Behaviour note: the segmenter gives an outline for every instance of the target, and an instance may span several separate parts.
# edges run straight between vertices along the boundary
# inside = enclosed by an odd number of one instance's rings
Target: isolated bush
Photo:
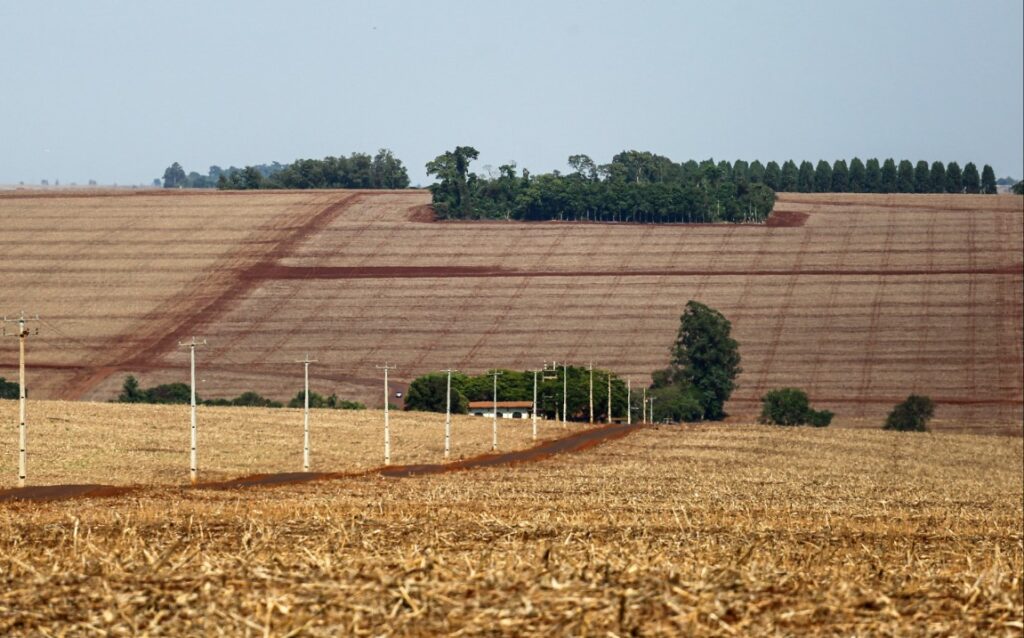
[[[816,411],[811,408],[806,393],[800,389],[792,388],[783,388],[772,390],[762,397],[763,406],[760,421],[764,423],[789,426],[809,424],[815,427],[825,427],[829,425],[834,415],[829,411]]]
[[[0,399],[19,399],[19,385],[14,382],[8,382],[2,377],[0,377]]]
[[[694,386],[682,384],[673,384],[665,386],[653,388],[649,395],[655,399],[654,409],[658,418],[679,421],[691,422],[700,421],[705,413],[700,400],[700,394]]]
[[[935,404],[928,396],[910,395],[906,400],[894,407],[888,416],[883,429],[887,430],[908,431],[927,431],[927,423],[934,414]]]
[[[282,403],[270,399],[262,396],[254,391],[248,391],[229,401],[229,405],[236,406],[259,407],[265,407],[278,408],[282,407]]]

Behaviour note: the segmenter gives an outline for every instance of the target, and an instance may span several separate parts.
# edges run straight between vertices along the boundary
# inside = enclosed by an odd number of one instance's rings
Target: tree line
[[[945,164],[939,161],[929,163],[923,160],[914,163],[905,159],[897,162],[892,157],[880,162],[876,157],[864,161],[856,157],[848,162],[841,159],[830,163],[820,159],[816,165],[804,160],[798,165],[791,159],[780,165],[772,160],[763,166],[758,160],[748,165],[744,162],[737,162],[739,169],[746,172],[752,181],[761,181],[774,190],[786,192],[873,193],[973,193],[996,194],[997,182],[992,166],[985,164],[980,174],[974,162],[968,162],[962,169],[956,161]]]
[[[407,170],[401,161],[389,149],[380,149],[376,155],[354,152],[348,156],[328,157],[321,159],[299,159],[289,164],[272,163],[247,166],[241,169],[233,166],[227,169],[213,165],[205,176],[194,171],[186,174],[184,168],[176,161],[165,170],[162,184],[164,188],[215,188],[224,190],[273,189],[406,189],[410,183]]]
[[[128,375],[123,382],[122,390],[116,401],[121,403],[170,404],[189,404],[191,400],[191,389],[188,384],[177,382],[159,385],[143,389],[134,375]],[[305,407],[305,391],[301,390],[286,404],[263,396],[253,391],[247,391],[232,399],[219,398],[203,400],[197,395],[196,404],[210,406],[233,406],[279,408],[285,407],[294,408]],[[311,408],[348,409],[367,409],[363,403],[338,398],[335,394],[325,397],[315,392],[310,392],[309,404]]]
[[[598,165],[587,155],[579,154],[568,157],[571,172],[533,175],[527,170],[518,171],[515,162],[504,165],[484,176],[470,171],[470,163],[480,155],[474,147],[459,146],[426,163],[427,173],[439,180],[430,186],[435,212],[443,219],[492,219],[643,222],[651,223],[761,222],[770,214],[774,204],[774,190],[764,182],[751,180],[747,171],[736,171],[729,162],[708,160],[677,163],[666,157],[642,151],[624,151],[614,156],[610,163]]]

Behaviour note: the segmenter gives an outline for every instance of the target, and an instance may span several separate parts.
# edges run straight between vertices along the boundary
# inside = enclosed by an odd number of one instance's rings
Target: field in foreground
[[[155,486],[115,499],[0,504],[0,633],[8,635],[71,633],[205,635],[623,635],[871,634],[1020,636],[1022,625],[1022,454],[1021,438],[947,434],[911,435],[876,431],[791,429],[734,426],[640,429],[624,439],[581,453],[530,465],[408,479],[359,478],[270,489],[207,491]]]
[[[187,353],[177,345],[194,334],[209,341],[198,353],[200,395],[229,398],[249,389],[286,401],[301,388],[302,369],[293,362],[308,351],[322,362],[311,369],[314,390],[382,406],[378,364],[395,363],[394,390],[421,374],[450,367],[474,374],[495,367],[531,369],[552,360],[609,368],[640,383],[666,364],[685,302],[694,298],[720,310],[731,320],[743,357],[743,373],[727,411],[752,419],[766,390],[787,386],[805,388],[816,406],[836,412],[836,424],[877,428],[893,405],[911,393],[929,394],[938,404],[937,417],[956,428],[1020,433],[1024,410],[1024,199],[1012,196],[926,195],[780,194],[775,213],[791,225],[651,225],[580,223],[430,222],[427,191],[174,192],[154,191],[11,192],[0,194],[0,313],[40,313],[39,334],[29,339],[29,388],[35,398],[106,400],[116,396],[126,374],[136,374],[144,385],[187,380]],[[0,338],[0,377],[16,376],[17,341]]]
[[[180,485],[189,482],[189,406],[47,401],[30,401],[28,485],[85,484],[131,485],[136,484]],[[219,481],[254,474],[296,472],[302,471],[303,410],[199,406],[197,414],[200,481]],[[383,465],[383,412],[379,410],[346,411],[321,409],[311,411],[311,470],[322,472],[358,472]],[[444,414],[390,411],[391,463],[401,465],[444,462]],[[491,452],[492,420],[453,414],[451,461]],[[17,450],[17,401],[0,401],[0,488],[16,486]],[[499,421],[499,451],[518,450],[534,445],[530,420]],[[538,440],[544,441],[580,430],[579,424],[538,421]]]

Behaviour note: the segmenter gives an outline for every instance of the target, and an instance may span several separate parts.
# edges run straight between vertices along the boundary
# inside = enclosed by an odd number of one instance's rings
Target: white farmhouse
[[[529,401],[499,401],[496,403],[497,411],[497,418],[523,419],[530,418],[532,414],[533,403]],[[495,404],[493,401],[475,401],[469,403],[469,413],[472,415],[486,417],[493,417]]]

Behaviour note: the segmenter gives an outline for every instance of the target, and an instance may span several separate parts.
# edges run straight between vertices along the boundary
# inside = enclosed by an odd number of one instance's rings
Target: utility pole
[[[562,418],[563,429],[566,428],[567,422],[567,363],[563,361],[563,395]]]
[[[17,323],[17,335],[19,339],[19,456],[18,487],[24,487],[27,479],[27,436],[26,413],[26,401],[27,397],[25,363],[25,350],[26,338],[30,335],[27,326],[28,321],[39,321],[38,315],[33,318],[26,318],[23,310],[19,318],[14,319],[4,316],[3,323]],[[7,337],[5,329],[2,334]]]
[[[446,413],[444,439],[444,460],[449,459],[450,455],[451,427],[451,379],[452,373],[457,371],[450,368],[442,371],[447,373],[446,409]]]
[[[538,389],[537,380],[538,370],[534,369],[533,371],[533,395],[532,418],[532,440],[536,442],[537,436],[537,387]]]
[[[610,370],[607,376],[608,386],[608,407],[607,422],[610,423],[612,422],[612,388],[611,375]]]
[[[395,364],[389,365],[386,361],[383,366],[376,366],[377,369],[383,369],[384,373],[384,464],[389,466],[391,457],[390,450],[389,403],[389,398],[390,394],[388,382],[388,371],[396,368]]]
[[[589,378],[589,422],[592,426],[594,422],[594,412],[593,389],[593,365],[592,362],[588,364]]]
[[[310,358],[308,352],[303,359],[295,362],[304,364],[304,435],[303,458],[303,472],[310,472],[310,441],[309,418],[309,398],[310,394],[309,385],[309,365],[318,361]]]
[[[631,425],[632,404],[631,403],[631,378],[627,378],[627,425]]]
[[[193,336],[190,342],[179,342],[179,347],[188,347],[190,354],[190,403],[191,407],[190,432],[190,481],[194,486],[198,480],[197,448],[196,392],[195,369],[195,351],[196,347],[207,343],[205,339],[201,342],[197,342],[195,337]]]
[[[493,402],[492,425],[492,431],[493,435],[492,444],[492,451],[498,451],[498,445],[497,414],[497,378],[503,374],[503,373],[495,369],[491,374],[493,375]]]

